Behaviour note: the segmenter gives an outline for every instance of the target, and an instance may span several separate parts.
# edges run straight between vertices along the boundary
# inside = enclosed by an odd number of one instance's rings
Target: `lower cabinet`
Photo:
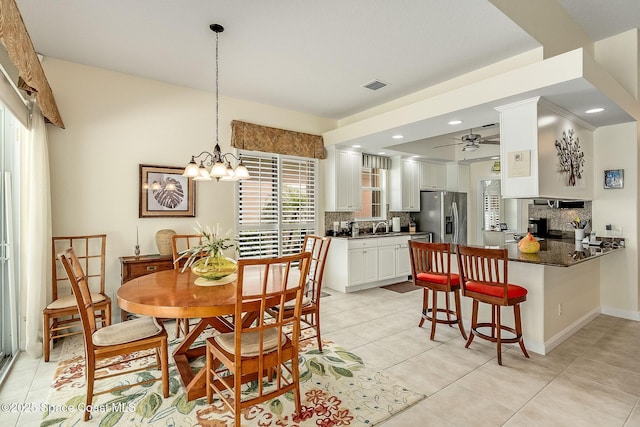
[[[410,274],[410,257],[408,245],[408,241],[412,236],[407,234],[399,236],[376,237],[353,239],[334,238],[330,248],[324,274],[323,286],[343,292],[350,292],[400,282],[406,280]]]

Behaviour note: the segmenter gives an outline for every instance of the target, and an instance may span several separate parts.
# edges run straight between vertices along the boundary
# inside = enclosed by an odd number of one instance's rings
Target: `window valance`
[[[364,153],[362,158],[363,160],[363,167],[369,168],[386,169],[391,169],[391,158],[382,156],[368,154]]]
[[[15,0],[0,0],[0,41],[4,46],[11,61],[17,69],[20,77],[19,88],[31,93],[35,93],[35,98],[45,119],[49,122],[63,129],[64,125],[59,112],[54,97],[25,26]]]
[[[323,140],[322,136],[258,125],[235,120],[231,122],[232,129],[231,146],[240,149],[265,152],[311,158],[324,159],[325,155]]]

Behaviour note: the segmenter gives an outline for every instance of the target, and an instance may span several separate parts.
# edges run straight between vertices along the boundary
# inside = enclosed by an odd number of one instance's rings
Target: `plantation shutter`
[[[250,152],[240,152],[240,157],[252,176],[250,180],[238,181],[238,230],[240,258],[255,257],[260,258],[281,256],[300,252],[305,234],[315,234],[317,227],[317,161],[313,159],[284,156],[273,154]]]

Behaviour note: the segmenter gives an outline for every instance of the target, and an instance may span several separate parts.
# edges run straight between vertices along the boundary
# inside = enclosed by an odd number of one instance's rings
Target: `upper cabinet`
[[[446,191],[461,192],[467,193],[469,191],[470,169],[469,165],[454,163],[446,163]]]
[[[328,211],[356,211],[361,209],[361,180],[362,154],[359,152],[343,149],[330,145],[327,149],[327,156],[324,163],[325,167],[324,173],[325,209]]]
[[[593,127],[570,113],[542,98],[538,97],[496,108],[500,113],[501,167],[501,176],[502,196],[506,198],[546,198],[592,200],[594,191]]]
[[[390,176],[389,196],[390,204],[390,210],[395,211],[415,212],[420,210],[420,163],[412,159],[404,159],[398,156],[392,158],[392,166]]]
[[[445,164],[432,162],[420,162],[420,190],[445,190],[447,183],[447,173]]]

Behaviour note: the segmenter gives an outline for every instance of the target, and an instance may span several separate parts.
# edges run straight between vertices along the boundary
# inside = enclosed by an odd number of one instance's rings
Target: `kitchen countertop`
[[[513,261],[552,266],[567,267],[624,249],[624,247],[616,248],[607,247],[589,246],[576,241],[572,239],[562,239],[546,238],[540,241],[540,251],[535,254],[529,254],[521,253],[518,249],[517,243],[506,243],[504,246],[508,251],[509,260]]]
[[[361,233],[359,236],[355,237],[348,235],[331,236],[332,238],[341,239],[355,239],[378,238],[385,237],[406,236],[424,236],[428,234],[427,232],[420,232],[410,233],[407,231],[401,231],[399,232],[378,232],[374,234],[372,233]]]

